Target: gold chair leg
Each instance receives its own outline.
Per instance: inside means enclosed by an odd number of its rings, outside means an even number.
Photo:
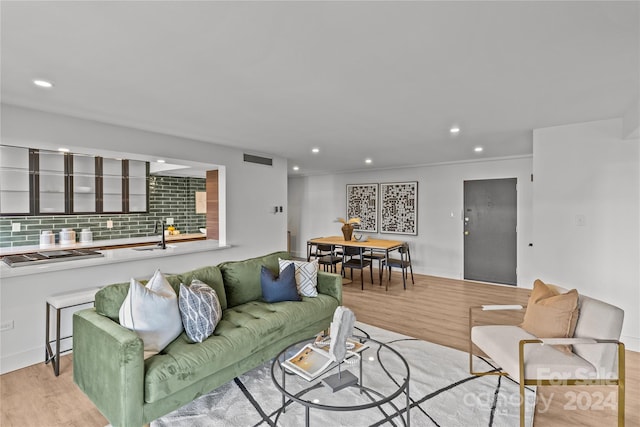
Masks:
[[[624,427],[625,423],[625,377],[626,373],[625,360],[625,345],[622,343],[618,343],[618,427]]]
[[[525,387],[524,382],[521,378],[520,385],[520,427],[525,427]]]
[[[525,427],[525,379],[524,356],[524,340],[519,341],[519,389],[520,399],[519,403],[520,407],[520,427]]]

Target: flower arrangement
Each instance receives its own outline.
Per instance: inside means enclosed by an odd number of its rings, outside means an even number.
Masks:
[[[361,221],[360,218],[356,217],[351,218],[348,220],[343,219],[345,218],[339,217],[336,220],[336,222],[339,222],[343,224],[360,224]]]
[[[340,217],[335,221],[343,224],[342,229],[343,236],[345,241],[350,241],[352,237],[353,229],[354,229],[353,224],[360,224],[361,221],[360,218],[355,217],[348,220]]]

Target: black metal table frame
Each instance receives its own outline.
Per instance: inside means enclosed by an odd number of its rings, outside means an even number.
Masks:
[[[321,244],[330,245],[334,247],[343,247],[347,246],[360,247],[364,250],[370,250],[370,254],[373,255],[374,251],[384,251],[385,257],[384,256],[385,263],[389,263],[389,253],[401,247],[406,242],[383,239],[370,239],[363,241],[344,241],[338,236],[332,236],[326,237],[315,238],[307,240],[307,260],[309,263],[311,256],[311,247]],[[385,290],[388,291],[389,279],[385,285]],[[382,274],[379,274],[381,283],[382,285]],[[381,242],[385,244],[380,245]]]
[[[349,406],[340,406],[324,405],[305,400],[300,397],[304,394],[299,392],[297,396],[286,391],[286,379],[287,371],[282,365],[288,351],[293,347],[298,346],[309,341],[309,339],[302,340],[287,347],[274,358],[271,367],[271,375],[273,383],[282,395],[282,406],[277,415],[276,419],[280,417],[280,412],[285,413],[287,403],[286,399],[297,402],[305,407],[305,426],[309,427],[309,412],[310,408],[332,411],[354,411],[367,409],[381,406],[388,403],[398,412],[404,426],[410,427],[410,399],[409,386],[410,372],[409,365],[401,354],[396,350],[386,344],[371,338],[360,336],[353,336],[363,342],[367,341],[375,343],[387,349],[396,354],[406,367],[406,377],[403,382],[394,393],[386,397],[381,393],[363,385],[362,372],[363,368],[362,357],[360,357],[359,366],[359,383],[354,386],[360,389],[360,393],[367,392],[375,394],[383,398],[381,400],[372,402],[368,404]],[[392,401],[404,391],[406,398],[405,412],[406,410],[406,421],[402,416],[399,408]],[[275,367],[277,364],[280,368],[282,377],[282,385],[276,380]],[[320,382],[304,390],[304,393],[315,389],[323,385]],[[292,375],[298,375],[293,372]],[[315,379],[318,380],[321,376]]]

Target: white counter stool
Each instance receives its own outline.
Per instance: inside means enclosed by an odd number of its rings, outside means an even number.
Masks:
[[[45,346],[45,364],[51,362],[55,376],[59,376],[59,368],[60,354],[70,351],[71,349],[60,351],[60,344],[61,340],[72,338],[72,335],[61,337],[61,310],[95,302],[95,295],[101,288],[90,288],[85,290],[62,293],[51,295],[46,299],[46,323]],[[50,309],[52,306],[56,311],[56,331],[54,339],[50,341]],[[55,355],[51,346],[55,342]]]

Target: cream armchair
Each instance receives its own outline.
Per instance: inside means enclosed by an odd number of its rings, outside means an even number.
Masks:
[[[548,338],[535,336],[517,325],[477,325],[474,316],[478,317],[480,311],[486,312],[500,310],[524,310],[522,306],[503,306],[489,305],[470,308],[469,318],[470,336],[470,372],[474,375],[508,375],[520,384],[520,426],[524,427],[525,402],[524,397],[525,385],[618,385],[618,426],[624,426],[625,372],[625,346],[619,340],[623,322],[624,312],[619,308],[596,299],[580,295],[578,299],[579,313],[573,338]],[[485,353],[502,370],[486,372],[475,372],[473,368],[473,357],[476,347]],[[571,349],[563,351],[556,347],[570,345]],[[554,287],[560,292],[567,291],[558,287]]]

